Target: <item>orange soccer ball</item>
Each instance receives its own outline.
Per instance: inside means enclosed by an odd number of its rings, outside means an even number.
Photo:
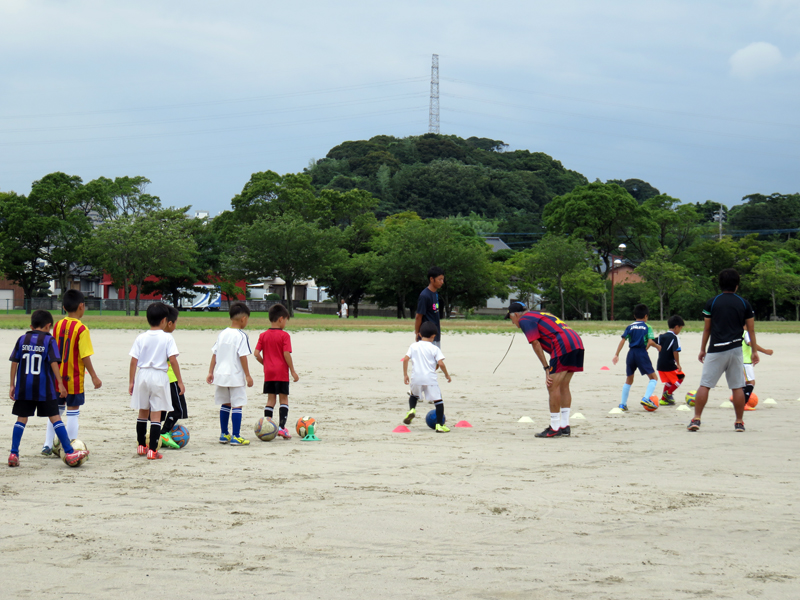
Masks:
[[[652,412],[658,409],[659,405],[659,397],[653,394],[650,398],[652,405],[642,402],[644,409],[649,412]]]
[[[317,429],[316,422],[314,418],[309,416],[304,416],[297,420],[296,429],[299,436],[304,437],[309,433],[309,429],[313,426],[316,434]]]
[[[744,410],[750,411],[755,410],[757,405],[759,401],[758,397],[755,393],[751,393],[750,397],[745,406]],[[733,397],[732,398],[732,394],[729,399],[732,401]]]

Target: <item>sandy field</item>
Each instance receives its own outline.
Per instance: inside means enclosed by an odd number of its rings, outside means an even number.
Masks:
[[[302,380],[292,385],[290,423],[306,413],[320,421],[319,442],[256,440],[251,427],[264,412],[258,364],[250,362],[257,381],[245,410],[245,435],[254,441],[247,447],[220,446],[218,416],[212,389],[204,381],[216,332],[180,331],[175,333],[187,387],[191,441],[182,451],[165,450],[162,461],[147,461],[135,454],[135,416],[127,396],[128,351],[138,331],[94,331],[95,363],[104,387],[87,393],[79,434],[93,452],[85,466],[75,469],[39,454],[44,436],[44,419],[32,418],[22,440],[20,469],[0,468],[1,598],[259,598],[269,594],[300,598],[579,598],[606,599],[800,598],[800,459],[797,439],[800,428],[800,382],[796,370],[800,335],[762,334],[759,343],[776,351],[756,368],[761,405],[745,417],[747,433],[734,434],[732,408],[719,408],[728,390],[714,389],[699,433],[685,431],[691,414],[668,406],[648,414],[637,404],[646,380],[637,377],[627,415],[611,416],[625,376],[623,364],[608,370],[618,337],[585,335],[586,371],[573,379],[574,407],[586,420],[573,419],[570,439],[536,439],[532,435],[549,424],[542,370],[520,333],[503,365],[491,375],[511,340],[509,335],[445,335],[443,349],[453,382],[441,380],[449,426],[464,419],[474,426],[436,435],[419,418],[406,434],[391,433],[408,410],[400,360],[412,339],[412,333],[293,332],[294,360]],[[699,334],[683,333],[685,392],[699,382]],[[2,413],[3,448],[8,452],[14,418],[7,398]],[[9,352],[19,332],[0,331],[0,346]],[[516,423],[525,414],[535,423]],[[253,346],[259,332],[249,331]]]

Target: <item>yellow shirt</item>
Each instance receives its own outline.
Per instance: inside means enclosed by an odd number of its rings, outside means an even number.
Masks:
[[[57,322],[53,331],[53,336],[56,340],[63,359],[60,367],[62,377],[67,389],[67,394],[77,394],[84,393],[84,380],[85,370],[84,359],[94,354],[90,336],[88,328],[78,319],[67,317]]]

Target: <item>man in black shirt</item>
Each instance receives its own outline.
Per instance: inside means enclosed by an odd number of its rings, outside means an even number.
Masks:
[[[749,303],[736,294],[740,280],[738,272],[733,269],[725,269],[719,275],[719,285],[723,293],[708,301],[703,312],[705,319],[700,353],[698,358],[703,365],[700,386],[697,391],[694,417],[688,427],[688,431],[696,431],[700,428],[702,412],[707,402],[709,390],[716,385],[723,373],[732,392],[732,400],[736,414],[735,431],[744,433],[743,414],[746,400],[744,394],[745,380],[742,351],[743,331],[746,326],[753,347],[752,363],[757,364],[759,360],[755,342],[754,313]]]
[[[416,312],[415,327],[415,342],[420,340],[419,331],[423,322],[430,322],[434,324],[437,332],[433,343],[440,348],[441,346],[440,314],[439,310],[440,306],[438,291],[444,284],[444,271],[440,267],[434,266],[429,269],[428,274],[429,285],[420,293]]]

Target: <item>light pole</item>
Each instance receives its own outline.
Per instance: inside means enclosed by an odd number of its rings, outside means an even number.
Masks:
[[[611,272],[612,287],[611,294],[611,320],[614,321],[614,280],[615,270],[617,266],[622,264],[622,261],[619,259],[615,259],[612,261]],[[626,245],[623,243],[618,246],[618,250],[622,253],[626,249]]]

